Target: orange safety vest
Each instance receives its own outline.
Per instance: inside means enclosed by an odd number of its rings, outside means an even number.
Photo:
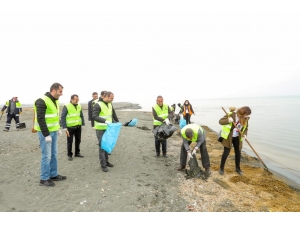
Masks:
[[[192,115],[193,114],[190,108],[190,105],[188,105],[188,110],[190,115]],[[186,106],[184,105],[183,115],[185,116],[186,114]]]

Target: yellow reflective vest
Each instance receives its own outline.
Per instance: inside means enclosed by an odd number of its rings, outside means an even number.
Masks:
[[[226,125],[222,125],[221,136],[225,139],[227,139],[230,133],[231,128],[233,124],[233,122],[230,123]],[[247,124],[244,126],[243,127],[241,131],[241,133],[242,135],[247,127]],[[231,112],[229,112],[228,115],[228,117],[233,113]],[[242,136],[240,140],[241,142],[242,140]]]
[[[77,126],[78,125],[82,125],[82,120],[80,116],[81,109],[82,109],[80,104],[79,103],[75,109],[75,106],[71,103],[67,103],[69,104],[65,104],[66,108],[67,108],[68,112],[66,116],[66,123],[67,127]]]
[[[44,96],[40,99],[43,99],[46,105],[45,119],[47,127],[50,133],[51,132],[56,131],[60,129],[59,118],[59,103],[57,99],[56,102],[56,106],[53,102],[49,97],[45,96]],[[41,131],[40,127],[37,120],[37,112],[35,104],[34,103],[35,118],[34,129],[38,131]]]
[[[157,114],[157,116],[162,117],[160,118],[164,119],[168,118],[168,106],[167,104],[163,104],[162,109],[159,105],[155,104],[157,105],[153,106],[154,109]],[[162,123],[163,122],[154,119],[154,116],[153,118],[153,124],[156,125],[161,125]]]
[[[99,104],[101,109],[100,114],[99,112],[99,117],[100,117],[108,121],[112,122],[112,104],[110,103],[109,102],[107,106],[104,102],[100,101],[95,103],[95,104]],[[95,121],[94,126],[95,129],[98,130],[106,130],[108,125],[105,123],[103,123]]]
[[[203,129],[200,125],[194,124],[189,124],[185,126],[181,129],[181,133],[182,137],[189,141],[196,142],[198,139],[198,130],[200,129],[202,133],[203,134],[204,134],[204,130]],[[191,140],[187,139],[187,137],[185,133],[186,129],[187,129],[190,128],[193,130],[193,136]]]

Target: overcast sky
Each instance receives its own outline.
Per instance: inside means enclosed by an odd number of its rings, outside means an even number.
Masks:
[[[157,95],[161,95],[166,99],[190,99],[265,96],[282,95],[300,95],[300,14],[294,1],[253,1],[251,5],[244,5],[237,1],[210,1],[206,5],[200,1],[152,1],[146,5],[139,1],[127,1],[96,4],[96,1],[71,1],[53,1],[48,6],[42,1],[22,1],[15,3],[0,3],[0,64],[1,84],[0,105],[17,94],[20,101],[25,104],[32,103],[46,92],[55,81],[64,85],[64,95],[60,98],[61,102],[68,102],[71,94],[78,94],[81,102],[89,102],[93,91],[111,90],[115,95],[115,101],[130,101],[155,100]]]

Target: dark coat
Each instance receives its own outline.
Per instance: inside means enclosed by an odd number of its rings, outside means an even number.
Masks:
[[[91,121],[92,119],[92,102],[95,100],[93,99],[89,101],[88,104],[88,121]]]
[[[60,124],[61,122],[61,126],[63,129],[67,128],[66,119],[67,113],[68,115],[68,110],[66,106],[64,105],[63,109],[62,110]],[[85,126],[85,123],[83,113],[81,109],[80,114],[81,119],[82,123],[82,126]],[[73,104],[75,108],[76,107],[78,106]]]
[[[14,100],[11,100],[13,99],[9,100],[9,103],[7,107],[5,103],[5,105],[4,105],[1,111],[3,111],[7,108],[6,113],[9,114],[15,113],[16,115],[20,114],[21,111],[22,113],[22,108],[17,108],[16,106],[15,110],[16,111],[11,113],[11,111],[10,113],[10,108],[11,102]],[[17,104],[19,101],[16,101]]]
[[[100,117],[99,118],[100,111],[101,113],[101,108],[99,104],[95,104],[93,107],[92,118],[93,120],[101,123],[105,123],[105,119]],[[113,122],[119,122],[119,121],[116,114],[114,109],[112,105],[112,118]],[[101,99],[100,101],[104,102],[106,105],[108,104]]]
[[[164,120],[164,119],[158,116],[153,106],[152,109],[152,114],[155,120],[157,120],[161,122],[165,121]],[[172,111],[171,110],[169,106],[168,107],[168,119],[171,121],[173,117]],[[153,128],[154,130],[157,126],[158,128],[158,125],[154,125]],[[161,107],[162,109],[162,106]]]
[[[36,118],[37,116],[37,121],[40,127],[42,133],[44,137],[51,135],[46,124],[45,118],[46,108],[47,108],[44,100],[40,98],[36,100],[35,103],[37,113]],[[50,92],[44,93],[46,94],[44,95],[48,97],[53,101],[54,105],[56,105],[56,102],[54,101],[58,100],[54,98],[50,93]]]

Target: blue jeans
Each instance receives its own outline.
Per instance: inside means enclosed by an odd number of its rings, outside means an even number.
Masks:
[[[57,164],[57,155],[58,151],[57,144],[58,131],[50,132],[50,135],[52,139],[52,142],[46,142],[42,132],[39,131],[38,134],[40,142],[40,147],[42,155],[41,160],[41,166],[40,179],[43,180],[47,180],[51,177],[55,177],[58,175]]]

